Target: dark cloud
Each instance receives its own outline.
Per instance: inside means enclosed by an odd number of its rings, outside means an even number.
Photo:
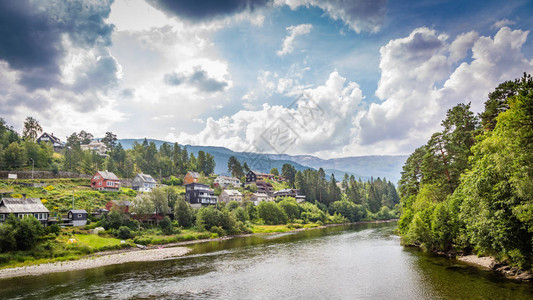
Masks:
[[[121,93],[121,96],[125,98],[130,98],[130,99],[134,97],[135,95],[135,89],[131,88],[125,88],[127,89],[123,89]]]
[[[116,76],[118,69],[118,65],[114,58],[110,56],[102,56],[93,64],[86,66],[86,70],[79,70],[75,83],[72,87],[74,91],[79,93],[91,89],[104,89],[118,82],[117,76]]]
[[[198,66],[194,68],[193,74],[179,73],[174,73],[176,72],[169,73],[164,76],[164,80],[166,84],[173,86],[177,86],[186,83],[192,86],[195,86],[198,90],[209,93],[221,91],[225,89],[228,85],[228,83],[224,81],[219,81],[213,78],[210,78],[205,70]]]
[[[195,0],[183,0],[179,1],[171,0],[148,0],[149,3],[155,7],[165,12],[173,14],[186,19],[196,21],[208,19],[212,19],[217,17],[229,15],[247,10],[253,10],[264,6],[270,1],[266,0],[205,0],[201,1]]]
[[[111,1],[99,1],[93,2],[81,0],[73,1],[38,1],[20,0],[18,1],[0,1],[0,60],[5,60],[11,68],[22,72],[20,83],[30,90],[51,87],[59,81],[60,70],[59,65],[61,59],[65,52],[61,42],[63,34],[67,34],[74,46],[90,48],[97,44],[108,45],[112,42],[110,37],[113,30],[113,25],[105,24],[104,19],[109,16]]]

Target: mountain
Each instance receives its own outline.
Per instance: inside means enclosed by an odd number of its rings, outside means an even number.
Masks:
[[[385,177],[395,183],[400,179],[402,168],[409,155],[383,155],[361,156],[327,159],[322,159],[314,156],[306,155],[300,155],[294,156],[283,154],[281,155],[271,155],[272,159],[279,159],[290,160],[294,162],[314,168],[319,168],[321,167],[326,170],[330,169],[334,170],[350,172],[354,171],[367,177],[373,176],[374,178],[379,177]],[[335,177],[340,180],[343,177],[339,178],[335,173]]]
[[[316,169],[323,168],[328,177],[333,173],[338,181],[342,180],[345,173],[352,175],[356,178],[360,178],[364,181],[370,179],[371,175],[375,178],[380,177],[385,177],[395,183],[399,180],[402,167],[408,156],[404,155],[384,156],[362,156],[327,159],[323,159],[309,155],[263,154],[244,152],[236,152],[224,147],[206,146],[198,146],[186,145],[188,152],[193,153],[197,156],[199,150],[214,155],[216,164],[215,173],[220,174],[228,174],[227,169],[227,162],[230,156],[234,156],[242,163],[247,162],[251,169],[263,172],[270,172],[271,168],[276,168],[281,172],[283,164],[288,163],[292,164],[297,170],[304,170],[309,168]],[[121,144],[126,149],[133,149],[133,142],[142,143],[144,139],[120,139],[116,141]],[[148,142],[154,142],[158,148],[164,143],[169,143],[161,140],[147,139]]]

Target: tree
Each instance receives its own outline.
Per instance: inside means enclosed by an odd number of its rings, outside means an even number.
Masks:
[[[279,172],[277,168],[272,168],[270,171],[270,173],[276,176],[279,176]]]
[[[214,156],[209,153],[207,153],[206,156],[206,162],[204,170],[204,174],[208,175],[213,174],[216,166],[216,162],[215,161]]]
[[[189,203],[186,202],[183,197],[179,197],[175,203],[175,207],[174,212],[175,216],[178,221],[179,225],[185,227],[183,228],[188,228],[194,224],[194,213]]]
[[[261,201],[257,207],[257,213],[260,218],[264,220],[265,224],[274,225],[282,224],[286,224],[288,218],[285,212],[278,206],[273,202]]]
[[[34,141],[36,140],[38,135],[42,132],[42,128],[38,122],[37,120],[32,117],[27,117],[24,123],[23,133],[23,137],[25,138],[29,138],[30,140]]]
[[[206,156],[204,151],[200,150],[198,153],[197,163],[198,171],[204,173],[204,175],[210,175],[206,173],[205,174],[206,166]]]
[[[245,161],[242,166],[243,168],[244,173],[248,173],[251,169],[248,165],[246,161]]]
[[[20,147],[19,143],[15,142],[12,142],[4,151],[4,161],[5,165],[9,168],[19,168],[23,166],[25,161],[26,161],[22,147]]]
[[[282,176],[288,180],[292,188],[293,187],[294,187],[296,171],[295,167],[291,164],[287,163],[282,166]]]
[[[170,235],[174,233],[174,229],[172,225],[172,223],[169,217],[167,216],[166,216],[160,221],[159,225],[164,235]]]
[[[94,136],[90,133],[87,132],[83,130],[78,134],[79,141],[80,139],[81,144],[85,145],[90,143],[93,140]]]
[[[240,163],[235,156],[231,156],[228,160],[228,172],[234,177],[240,178],[244,175],[243,173],[243,169]]]
[[[105,137],[100,141],[103,142],[105,144],[108,150],[108,151],[112,151],[114,148],[116,144],[117,138],[117,136],[111,132],[106,132]]]

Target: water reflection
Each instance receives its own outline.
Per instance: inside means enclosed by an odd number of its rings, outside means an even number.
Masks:
[[[182,299],[211,299],[216,298],[231,299],[270,299],[274,298],[293,299],[321,299],[325,298],[342,299],[389,299],[512,298],[517,299],[533,295],[529,286],[510,283],[494,275],[442,258],[429,256],[414,249],[405,249],[399,245],[399,238],[392,233],[396,224],[362,224],[354,226],[343,226],[305,231],[295,233],[245,237],[228,240],[191,245],[191,254],[183,258],[154,262],[133,263],[90,270],[0,281],[0,298],[44,298],[61,299],[84,298],[139,299],[143,298]]]

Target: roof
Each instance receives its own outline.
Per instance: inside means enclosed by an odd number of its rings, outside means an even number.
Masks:
[[[148,174],[140,173],[135,176],[138,177],[142,180],[141,181],[149,183],[157,183],[152,176]]]
[[[73,213],[76,214],[87,214],[87,211],[85,210],[77,210],[71,209],[73,210],[68,211]]]
[[[268,197],[268,195],[264,193],[253,193],[252,195],[256,196],[257,197]]]
[[[229,196],[242,196],[242,195],[239,191],[235,190],[225,190],[222,192],[226,192]]]
[[[186,174],[190,174],[190,176],[192,176],[194,178],[199,178],[200,176],[201,175],[197,172],[190,171]]]
[[[44,206],[39,198],[3,198],[0,202],[0,213],[49,213],[49,210]]]
[[[110,180],[117,180],[118,182],[119,178],[112,172],[110,172],[106,170],[107,171],[97,171],[102,177],[103,179]]]
[[[256,174],[256,175],[263,176],[274,176],[276,175],[265,173],[264,173],[256,171],[250,171],[252,172]]]
[[[237,181],[241,181],[237,178],[228,176],[220,175],[216,178],[218,179],[219,178],[223,179]]]
[[[132,206],[132,203],[130,201],[122,200],[111,200],[115,205],[122,206]]]
[[[41,136],[37,139],[39,140],[44,136],[46,136],[50,138],[51,140],[51,142],[61,144],[61,143],[60,139],[54,136],[53,134],[49,134],[45,132],[44,131],[42,135],[41,133]]]

